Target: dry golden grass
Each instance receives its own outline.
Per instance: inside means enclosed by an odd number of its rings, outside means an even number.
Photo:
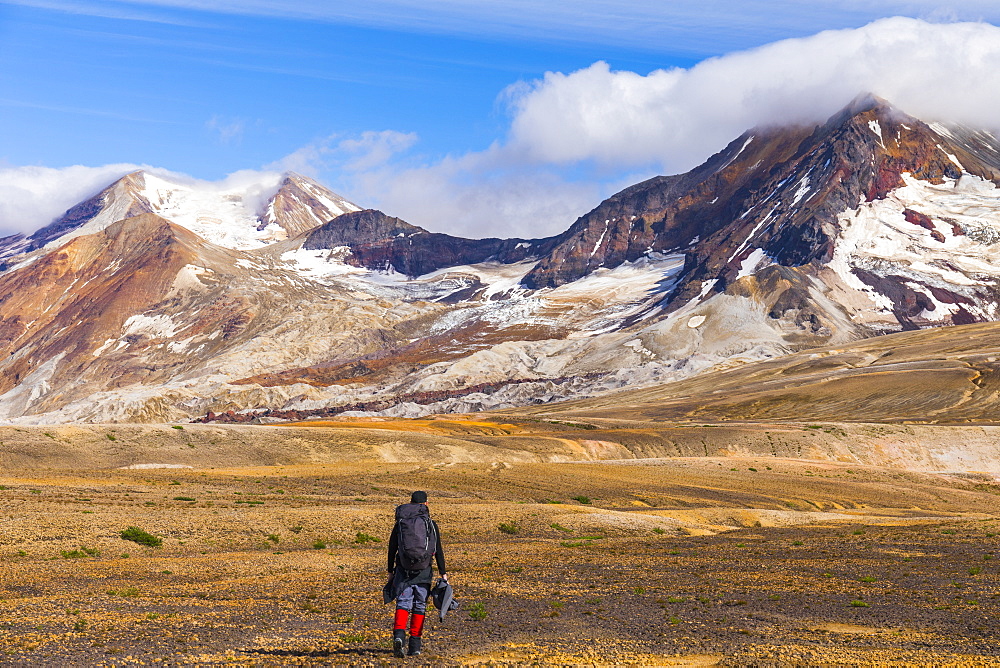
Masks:
[[[444,622],[430,622],[424,663],[438,665],[741,665],[994,663],[1000,646],[994,621],[1000,610],[1000,573],[991,558],[1000,548],[1000,489],[985,477],[914,473],[855,464],[753,456],[683,458],[615,463],[402,463],[366,462],[146,470],[5,469],[0,479],[3,579],[0,589],[0,662],[15,665],[394,665],[387,643],[391,608],[380,601],[392,508],[416,488],[429,490],[431,511],[441,524],[452,578],[464,607]],[[120,539],[119,531],[134,525],[163,538],[162,548],[150,548]],[[477,603],[487,615],[480,621],[469,614]]]

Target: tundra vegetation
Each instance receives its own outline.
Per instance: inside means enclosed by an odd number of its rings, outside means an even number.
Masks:
[[[6,577],[0,585],[0,654],[2,661],[20,665],[218,664],[378,664],[388,660],[389,607],[381,603],[386,547],[394,508],[415,488],[426,489],[447,550],[450,578],[462,608],[442,622],[429,614],[426,659],[439,663],[661,665],[666,662],[832,664],[997,662],[1000,658],[1000,572],[993,557],[1000,548],[1000,487],[988,477],[907,471],[870,465],[769,456],[688,457],[612,462],[346,462],[275,465],[255,461],[248,451],[242,463],[227,449],[227,466],[161,469],[3,468],[0,506],[6,525],[0,555]],[[178,486],[195,502],[174,502]]]

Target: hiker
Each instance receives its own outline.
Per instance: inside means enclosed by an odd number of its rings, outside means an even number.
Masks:
[[[388,572],[392,577],[385,589],[385,601],[396,599],[396,607],[393,631],[393,652],[396,657],[416,656],[421,653],[422,633],[428,597],[433,577],[432,562],[436,559],[437,567],[441,578],[447,581],[446,567],[437,524],[430,518],[426,491],[414,491],[411,496],[410,503],[399,505],[395,511],[396,522],[391,534],[388,547]],[[410,636],[407,650],[404,655],[404,643],[408,621]]]

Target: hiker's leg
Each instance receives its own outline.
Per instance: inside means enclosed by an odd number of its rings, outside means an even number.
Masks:
[[[421,640],[429,589],[429,585],[416,585],[412,587],[413,593],[413,598],[412,613],[410,623],[410,638],[408,654],[412,656],[421,654]]]
[[[404,588],[397,598],[393,630],[393,651],[395,656],[400,657],[404,656],[403,648],[409,615],[414,603],[414,586]]]
[[[396,623],[394,628],[406,628],[409,613],[413,610],[417,595],[415,591],[416,587],[412,586],[407,586],[401,591],[396,600]]]

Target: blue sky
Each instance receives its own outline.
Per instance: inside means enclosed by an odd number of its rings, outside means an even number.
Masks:
[[[941,33],[938,55],[965,48],[969,33],[985,45],[997,36],[991,23],[1000,22],[1000,3],[974,0],[964,2],[781,0],[688,2],[581,0],[575,3],[453,0],[373,0],[351,9],[318,0],[289,4],[265,0],[150,1],[0,0],[0,200],[0,232],[38,227],[59,205],[134,165],[149,165],[213,182],[241,170],[299,169],[363,206],[377,206],[427,227],[471,235],[559,231],[616,189],[656,173],[688,169],[753,124],[777,115],[810,122],[847,102],[856,88],[885,88],[906,100],[969,63],[939,63],[912,82],[908,52]],[[809,87],[814,79],[829,76],[826,52],[853,63],[876,47],[886,54],[904,54],[894,66],[910,88],[893,79],[892,70],[833,78],[818,102]],[[967,120],[990,125],[996,99],[962,99]],[[49,189],[24,187],[26,173],[54,180]],[[784,72],[799,52],[810,66]],[[916,17],[912,23],[877,23],[888,16]],[[739,99],[726,98],[727,76],[740,91]],[[996,54],[987,48],[983,71],[994,68]],[[928,113],[946,117],[950,111],[929,105]],[[899,32],[912,33],[910,43],[896,43]],[[819,32],[837,30],[827,43]],[[952,28],[971,25],[964,36]]]

